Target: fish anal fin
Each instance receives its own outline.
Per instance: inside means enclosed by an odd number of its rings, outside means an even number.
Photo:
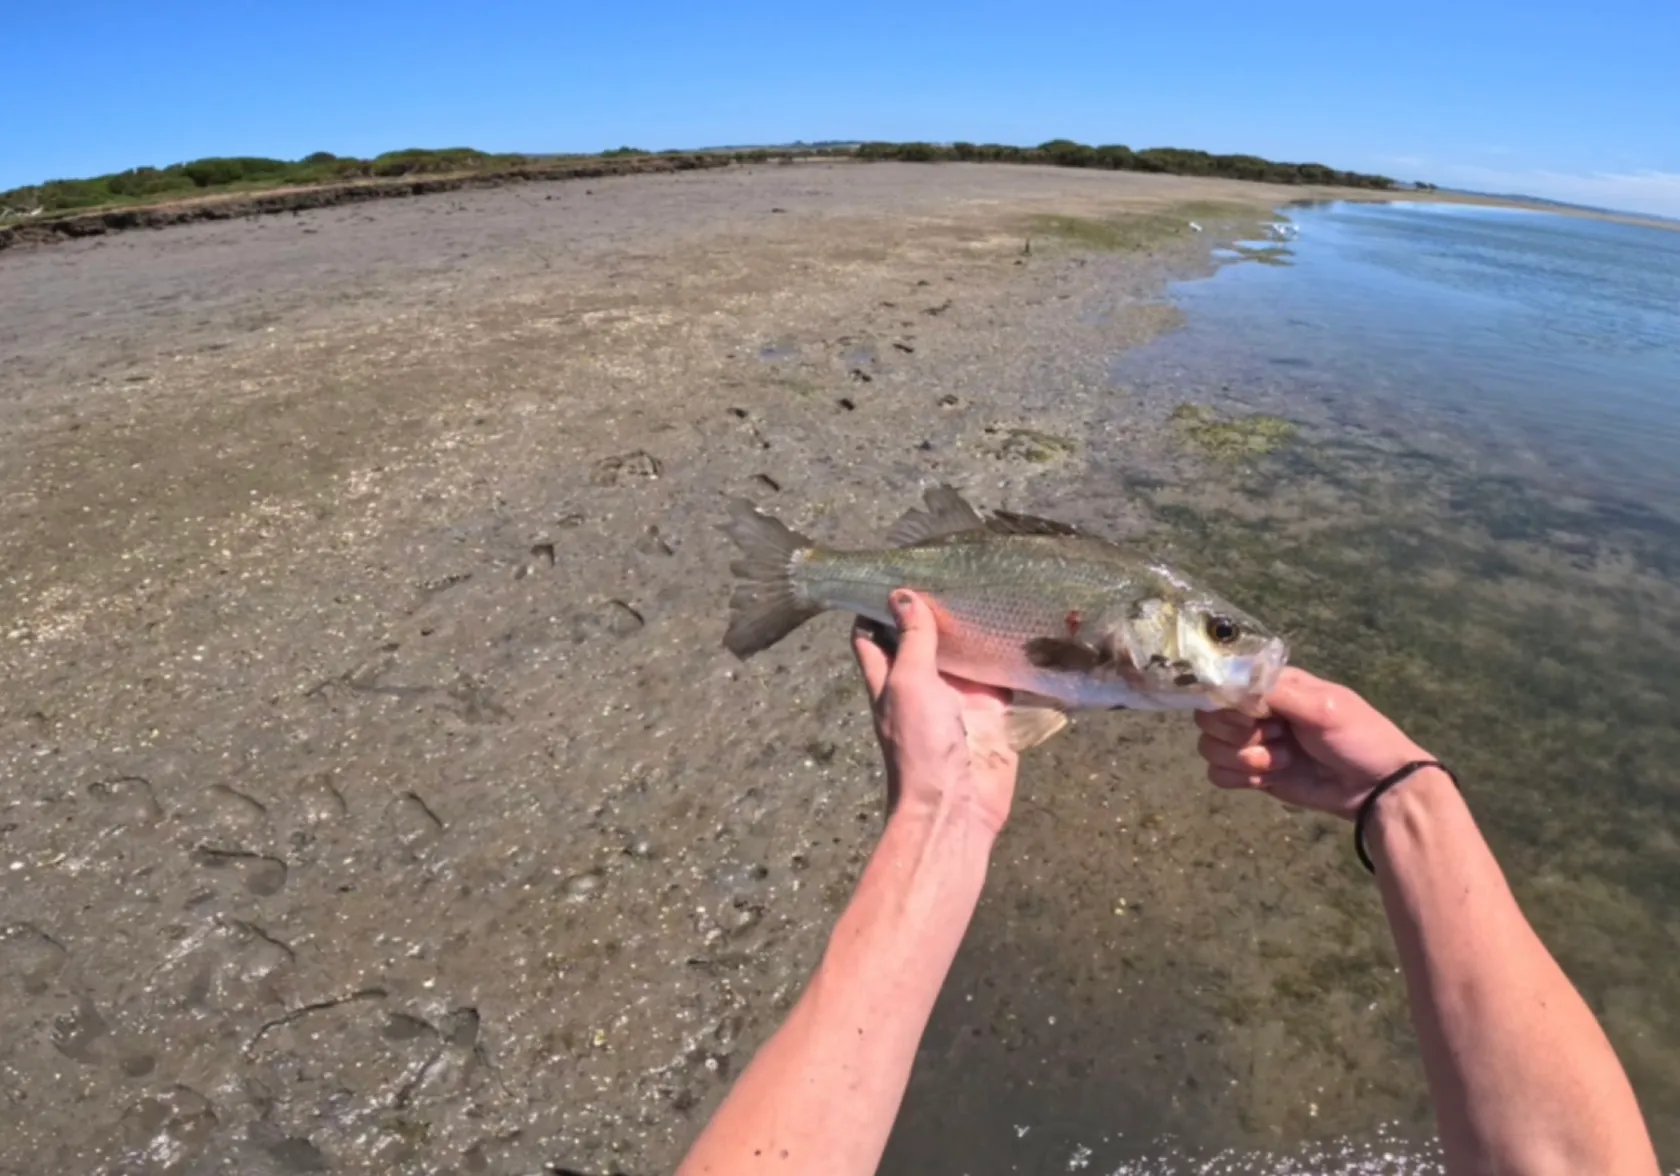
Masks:
[[[1023,751],[1035,747],[1051,738],[1065,728],[1069,721],[1067,713],[1059,708],[1013,705],[1006,713],[1004,719],[1004,732],[1007,743],[1014,751]]]
[[[1069,718],[1059,706],[1024,706],[1013,703],[996,721],[979,728],[969,728],[966,738],[972,755],[984,758],[1009,752],[1017,753],[1035,747],[1051,738],[1068,725]]]
[[[940,539],[953,535],[985,529],[986,521],[951,485],[943,484],[927,490],[924,495],[925,509],[912,509],[900,518],[887,533],[886,542],[889,546],[904,547]]]
[[[1053,637],[1035,637],[1025,643],[1025,653],[1029,663],[1038,668],[1078,673],[1091,672],[1111,661],[1103,651],[1085,642]]]

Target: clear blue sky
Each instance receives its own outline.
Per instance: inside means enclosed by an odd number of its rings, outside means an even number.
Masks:
[[[218,154],[301,156],[315,150],[364,155],[407,146],[474,146],[494,150],[593,150],[625,144],[653,148],[857,137],[1034,143],[1050,138],[1233,151],[1680,215],[1680,0],[1538,0],[1309,4],[1107,2],[1071,5],[910,2],[840,4],[676,2],[297,0],[287,4],[13,0],[0,24],[0,187]]]

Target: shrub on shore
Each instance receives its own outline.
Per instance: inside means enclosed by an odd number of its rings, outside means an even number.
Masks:
[[[995,162],[1032,163],[1071,167],[1213,177],[1287,184],[1316,184],[1385,189],[1397,186],[1390,177],[1335,169],[1322,164],[1278,162],[1251,155],[1236,154],[1222,155],[1182,148],[1154,147],[1135,151],[1124,145],[1091,146],[1058,138],[1033,147],[955,142],[950,144],[867,142],[856,147],[857,158],[868,160]]]
[[[485,172],[540,165],[554,157],[486,153],[469,147],[437,149],[408,148],[364,159],[317,151],[295,162],[258,157],[212,157],[161,167],[140,167],[89,179],[53,180],[0,193],[0,220],[35,213],[50,215],[110,206],[148,203],[214,193],[440,173]],[[1135,150],[1123,145],[1092,146],[1060,138],[1032,147],[973,143],[887,142],[778,146],[705,152],[711,160],[721,155],[745,164],[814,156],[855,158],[864,161],[1019,163],[1227,178],[1288,184],[1321,184],[1387,189],[1397,186],[1389,177],[1333,169],[1317,163],[1281,163],[1250,155],[1216,155],[1201,151],[1162,147]],[[652,156],[651,152],[627,146],[601,152],[598,159]]]

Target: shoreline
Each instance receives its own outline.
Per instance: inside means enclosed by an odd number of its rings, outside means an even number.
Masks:
[[[0,226],[0,251],[42,246],[139,229],[160,229],[205,221],[244,219],[440,193],[603,178],[636,174],[667,174],[700,170],[764,167],[771,163],[744,163],[726,155],[697,154],[596,159],[561,166],[549,165],[269,189],[98,209],[31,222],[24,219]],[[1388,203],[1441,203],[1516,208],[1680,232],[1680,222],[1627,213],[1558,206],[1506,197],[1449,192],[1303,186],[1292,190],[1311,192],[1288,203],[1327,199]],[[875,161],[790,156],[778,159],[773,166],[883,166]],[[924,163],[910,165],[931,168],[958,166],[1010,168],[1051,166],[1043,164],[993,162],[976,164]],[[1277,188],[1272,184],[1253,184],[1257,187]]]

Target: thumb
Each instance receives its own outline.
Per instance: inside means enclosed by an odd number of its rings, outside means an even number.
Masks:
[[[914,677],[926,677],[937,673],[938,626],[936,616],[926,600],[916,593],[902,589],[893,593],[889,601],[901,633],[898,651],[893,664],[894,675],[901,673]]]
[[[1288,667],[1280,675],[1273,691],[1266,696],[1265,702],[1272,714],[1303,730],[1323,734],[1345,721],[1350,704],[1356,697],[1344,687],[1317,677],[1295,667]]]

